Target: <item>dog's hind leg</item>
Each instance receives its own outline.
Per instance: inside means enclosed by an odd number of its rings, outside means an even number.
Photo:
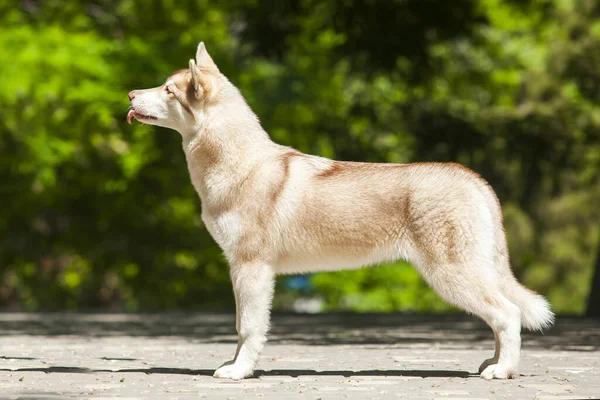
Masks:
[[[490,298],[491,310],[480,315],[492,328],[498,340],[497,348],[498,358],[497,363],[488,365],[481,373],[481,377],[485,379],[501,379],[512,378],[516,376],[519,362],[521,340],[520,336],[521,326],[521,313],[519,308],[500,294]]]
[[[496,346],[495,357],[483,363],[481,377],[487,379],[504,379],[516,376],[518,367],[521,341],[520,337],[521,323],[521,313],[519,307],[507,299],[500,290],[498,282],[482,273],[485,269],[472,265],[453,264],[440,266],[424,277],[438,294],[447,301],[483,319],[493,329],[496,340]]]
[[[269,328],[270,310],[274,287],[274,272],[270,266],[260,263],[251,263],[231,267],[231,276],[236,302],[236,327],[238,331],[238,346],[234,359],[225,363],[214,372],[214,377],[220,378],[241,379],[251,376],[266,341],[266,335]]]

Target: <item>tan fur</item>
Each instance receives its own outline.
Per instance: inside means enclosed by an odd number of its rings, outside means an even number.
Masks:
[[[144,122],[171,128],[181,133],[191,179],[202,201],[202,220],[229,260],[237,310],[238,349],[235,358],[217,370],[214,376],[238,379],[251,375],[266,339],[274,276],[280,274],[352,268],[400,259],[409,260],[427,281],[444,299],[484,319],[493,328],[496,338],[496,355],[481,365],[482,377],[487,379],[515,377],[519,357],[521,324],[531,329],[541,329],[551,324],[553,316],[545,300],[519,284],[510,270],[500,204],[492,189],[479,175],[461,165],[439,163],[383,164],[334,161],[306,154],[272,142],[236,88],[221,74],[201,42],[195,60],[190,60],[189,68],[173,73],[162,87],[129,93],[135,116]]]

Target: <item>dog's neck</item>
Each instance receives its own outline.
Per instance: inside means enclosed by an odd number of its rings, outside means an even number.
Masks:
[[[205,118],[206,122],[198,126],[195,135],[190,135],[188,140],[184,135],[183,144],[191,180],[201,199],[203,208],[209,210],[226,210],[239,194],[244,182],[262,165],[268,162],[277,151],[278,145],[273,142],[261,126],[257,117],[244,102],[233,107],[214,108]]]

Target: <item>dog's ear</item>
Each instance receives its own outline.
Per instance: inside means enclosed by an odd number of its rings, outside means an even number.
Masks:
[[[210,97],[214,84],[212,74],[201,71],[198,67],[193,59],[189,59],[189,69],[191,76],[190,86],[188,90],[192,90],[195,98],[199,100],[203,97]]]
[[[196,56],[196,62],[197,66],[201,69],[218,69],[216,65],[207,51],[205,46],[203,42],[200,42],[197,49]]]
[[[204,43],[200,42],[197,49],[196,60],[191,59],[189,62],[189,69],[192,77],[191,86],[193,89],[195,98],[198,99],[208,96],[209,98],[216,82],[214,78],[214,71],[218,72],[218,68],[206,50]]]
[[[195,95],[198,98],[202,90],[200,83],[199,71],[194,60],[190,58],[189,63],[189,69],[191,76],[192,81],[191,82]]]

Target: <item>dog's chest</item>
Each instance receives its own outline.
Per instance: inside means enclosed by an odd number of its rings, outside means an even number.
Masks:
[[[218,215],[214,215],[209,212],[203,211],[202,214],[202,219],[209,232],[213,238],[225,252],[233,250],[239,243],[243,235],[243,227],[241,215],[238,212],[234,211],[225,212]]]

